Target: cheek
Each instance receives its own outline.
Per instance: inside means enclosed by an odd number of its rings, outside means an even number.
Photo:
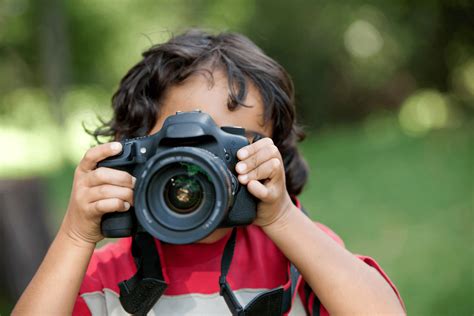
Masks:
[[[158,119],[149,134],[150,135],[157,133],[161,128],[163,124],[164,120],[162,119]]]
[[[164,109],[160,109],[157,119],[154,126],[150,132],[149,135],[151,135],[157,133],[162,127],[167,117],[173,114],[175,114],[175,112],[171,112],[167,109],[166,108]]]

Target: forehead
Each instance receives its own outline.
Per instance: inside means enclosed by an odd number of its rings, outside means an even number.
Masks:
[[[260,94],[253,84],[249,83],[245,103],[249,107],[239,106],[230,112],[227,105],[229,100],[229,88],[227,78],[225,73],[221,71],[214,71],[211,78],[209,73],[201,72],[192,75],[182,83],[168,88],[160,103],[160,110],[158,120],[151,132],[152,134],[158,131],[167,117],[174,114],[178,111],[190,111],[198,109],[210,115],[218,126],[240,126],[248,130],[256,132],[266,136],[271,136],[271,123],[264,124],[264,106],[262,102]]]

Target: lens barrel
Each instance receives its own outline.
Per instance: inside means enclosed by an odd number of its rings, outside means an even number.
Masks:
[[[140,225],[153,236],[165,242],[176,244],[185,244],[194,242],[204,238],[216,229],[226,216],[233,201],[232,188],[232,175],[223,160],[205,149],[194,147],[176,147],[161,151],[148,160],[138,179],[135,191],[135,213]]]

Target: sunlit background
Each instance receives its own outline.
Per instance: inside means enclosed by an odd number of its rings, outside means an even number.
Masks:
[[[467,1],[280,1],[271,0],[161,1],[0,0],[0,245],[2,252],[0,279],[0,314],[7,314],[33,274],[59,224],[66,209],[75,165],[94,142],[84,131],[84,127],[93,128],[98,125],[98,117],[110,118],[110,98],[120,79],[150,45],[164,41],[190,27],[219,31],[237,31],[246,34],[290,72],[296,85],[299,116],[309,136],[300,146],[311,168],[311,178],[301,198],[313,219],[327,224],[342,237],[351,251],[374,256],[398,287],[411,315],[473,315],[474,211],[473,171],[474,141],[474,6]]]

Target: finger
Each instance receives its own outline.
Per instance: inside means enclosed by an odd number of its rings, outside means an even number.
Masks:
[[[271,138],[267,137],[261,139],[256,142],[246,146],[242,147],[237,153],[237,157],[241,160],[243,160],[251,156],[257,152],[260,149],[264,147],[269,145],[273,145],[273,142]]]
[[[102,144],[89,149],[85,154],[78,166],[81,171],[87,172],[96,169],[97,163],[111,156],[118,154],[122,149],[122,144],[118,142],[112,142],[110,143]]]
[[[97,186],[105,184],[110,184],[124,187],[129,188],[133,188],[135,184],[136,178],[124,171],[103,167],[101,167],[94,170],[88,174],[88,184],[90,187]]]
[[[259,199],[265,202],[269,194],[268,190],[269,189],[265,187],[265,185],[260,182],[256,180],[251,180],[253,181],[248,182],[247,187],[248,191],[254,196]]]
[[[264,202],[271,202],[276,200],[281,193],[278,188],[274,181],[268,181],[264,184],[259,181],[255,180],[251,180],[247,185],[248,191],[257,198]]]
[[[106,213],[115,212],[122,212],[126,211],[130,208],[130,204],[127,202],[117,198],[109,198],[111,199],[107,199],[99,200],[89,204],[91,208],[92,211],[102,214]]]
[[[266,161],[253,170],[246,174],[242,174],[238,176],[239,182],[245,185],[252,180],[274,179],[280,174],[282,162],[277,158],[273,158]]]
[[[277,159],[281,159],[281,156],[277,147],[273,145],[268,145],[261,148],[254,154],[250,156],[246,159],[239,162],[236,166],[236,170],[239,174],[243,174],[248,173],[252,170],[258,167],[265,162],[273,158]]]
[[[89,192],[90,198],[90,202],[95,202],[101,200],[113,198],[117,198],[129,203],[131,205],[133,205],[133,190],[129,188],[118,186],[106,184],[104,185],[96,186],[91,188]]]

